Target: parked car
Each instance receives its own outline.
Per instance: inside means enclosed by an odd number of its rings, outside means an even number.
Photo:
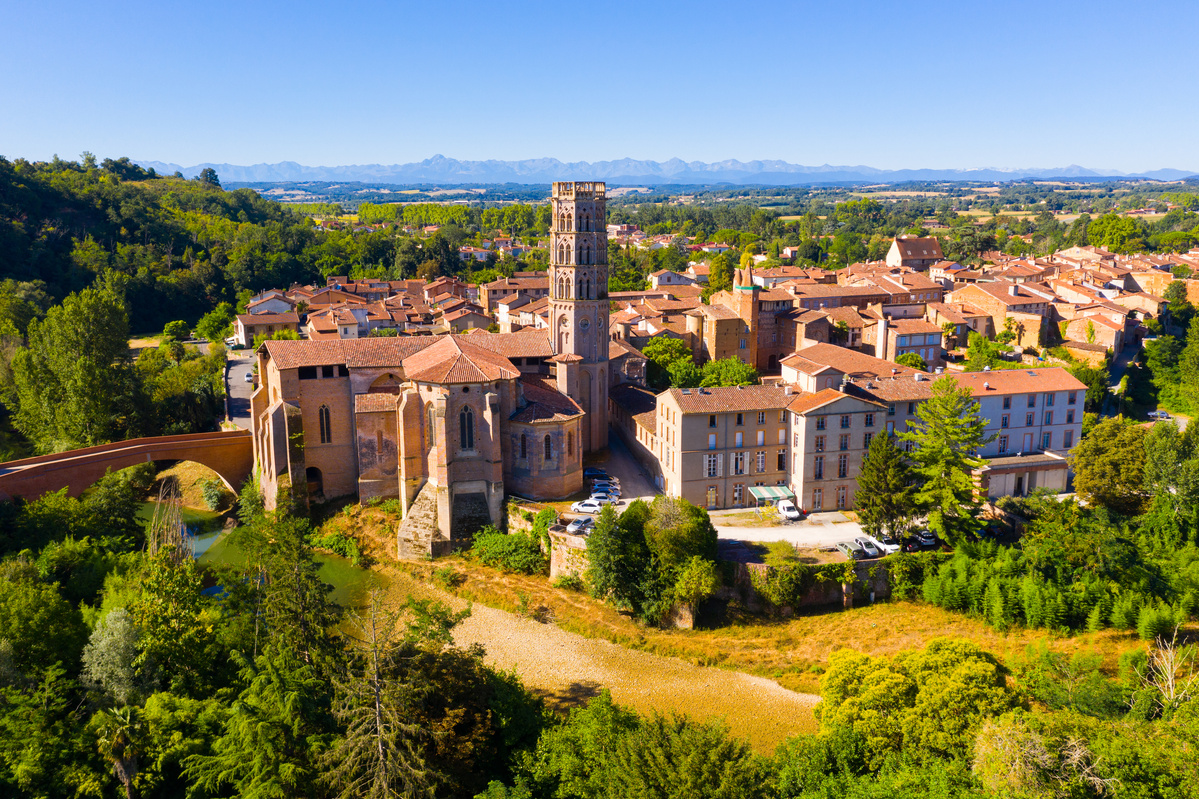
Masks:
[[[874,543],[869,537],[863,536],[854,539],[854,543],[865,553],[866,557],[873,558],[880,557],[883,553]]]
[[[923,548],[935,548],[938,544],[937,537],[929,531],[922,530],[917,532],[915,535],[916,542]]]
[[[892,540],[892,543],[885,543],[881,537],[867,536],[864,537],[879,550],[882,555],[886,555],[893,554],[901,550],[901,545]]]
[[[1168,412],[1162,411],[1151,411],[1147,414],[1150,419],[1163,420],[1168,420],[1171,418]]]
[[[794,521],[798,520],[802,517],[801,513],[792,501],[784,499],[777,502],[777,509],[780,515],[785,519]]]
[[[584,469],[583,475],[585,479],[600,478],[600,479],[608,477],[604,469],[596,467],[588,467]]]
[[[574,534],[583,535],[587,534],[594,525],[594,518],[590,516],[584,516],[570,522],[567,526],[567,533]]]
[[[602,506],[603,505],[611,504],[614,505],[619,504],[619,497],[605,492],[596,492],[589,497],[588,501],[595,502]]]
[[[916,539],[912,537],[907,537],[902,540],[902,551],[906,553],[913,553],[920,550],[920,546]]]
[[[844,554],[849,560],[858,560],[862,559],[866,556],[863,551],[852,543],[848,542],[841,542],[836,544],[836,548]]]
[[[225,346],[232,348],[236,345],[237,341],[235,337],[231,337],[224,339]]]
[[[590,499],[573,503],[570,508],[572,512],[586,514],[598,514],[602,509],[602,504]]]
[[[602,481],[598,481],[592,484],[592,493],[608,493],[618,497],[622,496],[620,485]]]
[[[252,383],[254,382],[253,374],[250,372],[246,372],[244,378],[245,382]]]

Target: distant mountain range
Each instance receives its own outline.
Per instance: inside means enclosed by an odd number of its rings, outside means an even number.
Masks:
[[[1087,180],[1136,177],[1163,180],[1174,180],[1198,174],[1190,170],[1166,169],[1131,174],[1108,170],[1099,171],[1078,166],[1042,169],[919,169],[885,170],[864,166],[803,166],[777,160],[741,162],[733,159],[712,163],[674,159],[663,162],[628,159],[593,162],[564,162],[551,158],[510,161],[463,161],[438,155],[417,163],[385,165],[307,166],[288,161],[247,166],[205,163],[187,167],[155,161],[137,161],[141,165],[167,175],[177,171],[191,178],[207,167],[215,169],[223,183],[262,183],[316,181],[410,184],[533,184],[564,180],[600,180],[623,185],[702,185],[722,183],[772,185],[804,185],[858,183],[898,183],[912,181],[1006,181],[1026,179],[1070,178]]]

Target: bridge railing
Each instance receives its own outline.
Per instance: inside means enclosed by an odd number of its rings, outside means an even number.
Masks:
[[[147,437],[126,440],[83,448],[70,450],[0,463],[0,473],[9,470],[94,454],[99,454],[144,446],[177,446],[181,444],[212,442],[224,440],[235,440],[251,436],[250,432],[245,430],[202,433],[195,433],[169,436]]]

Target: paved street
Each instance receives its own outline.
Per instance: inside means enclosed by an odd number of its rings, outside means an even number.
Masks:
[[[720,539],[759,542],[786,541],[800,547],[811,548],[830,547],[842,541],[848,541],[862,534],[860,525],[847,519],[843,514],[834,511],[813,513],[799,522],[765,527],[722,526],[721,519],[732,515],[745,513],[744,508],[733,511],[713,511],[710,515]]]
[[[254,384],[245,381],[245,375],[254,368],[253,350],[229,350],[228,355],[226,374],[230,420],[240,428],[249,430],[251,425],[250,408],[250,397],[254,389]]]

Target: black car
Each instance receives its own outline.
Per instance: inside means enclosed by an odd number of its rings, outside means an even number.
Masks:
[[[583,474],[585,479],[604,479],[608,477],[607,472],[603,469],[595,467],[586,467]]]

